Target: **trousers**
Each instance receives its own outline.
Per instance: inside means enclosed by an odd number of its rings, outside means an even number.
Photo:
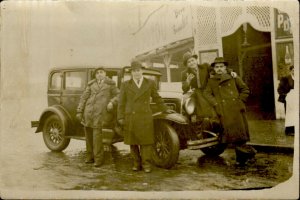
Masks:
[[[102,133],[102,129],[100,128],[95,128],[85,127],[86,146],[86,150],[87,160],[95,160],[93,161],[97,164],[103,163],[104,151],[102,139],[103,138]]]
[[[135,167],[136,166],[140,166],[142,164],[143,167],[150,167],[151,163],[152,151],[152,145],[130,145],[130,152],[134,162]]]

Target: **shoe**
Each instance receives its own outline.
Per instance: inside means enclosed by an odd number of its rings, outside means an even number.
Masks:
[[[102,166],[102,163],[96,162],[95,164],[94,162],[94,167],[98,167],[97,168]]]
[[[134,164],[132,168],[133,171],[137,171],[141,170],[141,166],[138,164]]]
[[[236,162],[241,166],[245,166],[248,160],[250,160],[254,158],[256,153],[258,152],[251,146],[247,145],[241,145],[243,146],[236,147],[235,151],[236,153]]]
[[[94,159],[86,159],[85,162],[87,164],[89,164],[94,163]]]
[[[145,169],[144,167],[144,172],[146,173],[150,173],[152,171],[150,167],[146,167]]]
[[[104,161],[103,157],[102,159],[99,160],[95,160],[94,167],[99,167],[103,165]]]

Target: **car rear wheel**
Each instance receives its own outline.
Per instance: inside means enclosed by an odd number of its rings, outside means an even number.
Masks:
[[[71,139],[63,137],[65,136],[65,131],[66,131],[62,121],[57,115],[53,114],[53,115],[48,116],[44,123],[43,130],[43,138],[46,145],[51,151],[55,151],[59,152],[64,150],[65,149],[66,149],[70,142],[70,140]]]
[[[161,121],[155,121],[154,125],[155,133],[155,140],[153,156],[153,161],[156,166],[168,169],[175,165],[178,159],[180,146],[178,137],[175,131],[168,123]]]

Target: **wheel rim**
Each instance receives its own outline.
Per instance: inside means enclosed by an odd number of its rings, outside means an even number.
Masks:
[[[157,155],[161,158],[164,159],[168,158],[169,154],[170,156],[170,151],[169,147],[171,146],[171,141],[169,137],[168,136],[168,132],[165,127],[164,129],[161,125],[160,128],[157,134],[156,135],[156,147],[155,145]]]
[[[54,144],[57,145],[61,143],[63,139],[63,128],[60,122],[55,120],[55,121],[50,122],[47,129],[47,135],[49,136],[49,140]]]

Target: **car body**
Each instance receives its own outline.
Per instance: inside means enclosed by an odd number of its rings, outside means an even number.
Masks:
[[[43,132],[43,138],[46,145],[51,151],[62,151],[69,145],[70,139],[85,139],[83,127],[76,117],[76,110],[81,96],[92,77],[95,67],[62,67],[60,68],[54,68],[49,72],[47,94],[48,106],[41,114],[39,121],[32,121],[32,127],[37,127],[36,132]],[[169,114],[160,113],[155,103],[151,103],[151,107],[154,120],[155,140],[153,158],[153,162],[158,166],[165,168],[170,168],[177,162],[179,154],[179,150],[188,148],[193,149],[200,149],[207,154],[219,154],[223,152],[224,148],[219,148],[218,135],[213,132],[214,130],[201,131],[201,121],[193,120],[195,105],[189,93],[184,95],[179,92],[165,92],[159,91],[160,94],[169,108],[176,112]],[[113,113],[110,119],[105,123],[102,131],[104,135],[103,142],[108,145],[122,140],[122,130],[119,126],[115,126],[116,123],[112,123],[115,119],[116,113]],[[116,82],[118,89],[123,82],[131,78],[129,66],[121,68],[113,68],[105,67],[107,76]],[[159,87],[159,81],[161,73],[153,68],[144,68],[143,75],[147,78],[154,80]],[[198,135],[207,135],[199,140]]]

